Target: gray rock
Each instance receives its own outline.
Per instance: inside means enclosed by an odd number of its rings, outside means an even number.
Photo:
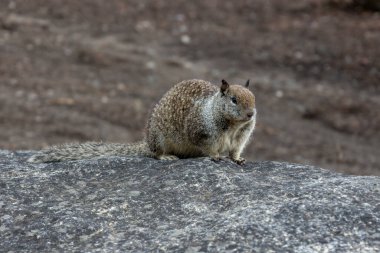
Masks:
[[[50,252],[54,251],[81,252],[107,251],[112,252],[261,252],[380,252],[380,178],[345,175],[309,166],[272,162],[249,163],[242,167],[227,161],[216,163],[206,158],[171,161],[160,161],[144,158],[117,157],[46,164],[29,164],[24,161],[32,152],[18,152],[0,151],[0,251]]]

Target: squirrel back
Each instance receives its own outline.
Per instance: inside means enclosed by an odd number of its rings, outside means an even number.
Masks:
[[[102,156],[125,155],[138,155],[163,159],[172,159],[205,156],[211,157],[215,160],[219,160],[222,153],[227,152],[229,157],[234,161],[241,164],[245,161],[240,155],[248,140],[255,126],[256,111],[254,94],[246,88],[250,82],[248,80],[245,87],[238,85],[230,85],[224,80],[219,88],[211,83],[201,80],[187,80],[177,84],[168,91],[157,104],[148,120],[145,140],[135,144],[113,144],[99,143],[69,144],[54,147],[44,150],[30,158],[29,162],[45,162],[82,159]]]

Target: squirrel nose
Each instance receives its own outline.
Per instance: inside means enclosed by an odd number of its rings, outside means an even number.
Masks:
[[[248,112],[247,115],[248,118],[253,118],[251,117],[255,114],[252,112]]]

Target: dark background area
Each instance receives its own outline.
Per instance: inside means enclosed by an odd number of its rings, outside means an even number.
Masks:
[[[380,16],[378,12],[340,3],[345,1],[311,0],[297,1],[287,0],[181,1],[101,0],[59,0],[7,1],[0,1],[0,148],[13,150],[42,148],[53,144],[90,141],[129,142],[142,139],[146,120],[153,106],[172,85],[184,79],[205,79],[217,84],[224,78],[231,83],[243,83],[249,78],[257,99],[258,121],[253,140],[245,152],[245,157],[251,160],[276,160],[310,164],[347,173],[380,175]]]

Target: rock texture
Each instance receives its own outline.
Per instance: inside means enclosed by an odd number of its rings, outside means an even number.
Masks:
[[[215,163],[206,158],[163,162],[152,159],[121,157],[47,164],[29,164],[24,161],[32,152],[18,152],[0,151],[0,249],[4,251],[49,252],[53,251],[82,252],[108,251],[113,252],[145,252],[149,251],[162,252],[380,252],[380,178],[342,175],[330,171],[308,166],[274,162],[249,163],[242,167],[227,161]]]

